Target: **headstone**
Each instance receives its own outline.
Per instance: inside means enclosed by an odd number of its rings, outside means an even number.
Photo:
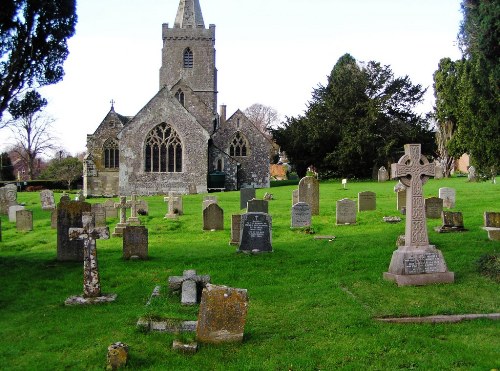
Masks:
[[[202,209],[205,209],[209,205],[214,203],[217,204],[218,202],[217,196],[204,196],[203,202],[202,205]]]
[[[17,211],[24,210],[25,208],[25,206],[19,205],[12,205],[14,206],[10,206],[8,212],[9,217],[9,221],[15,223],[16,221],[16,219]]]
[[[197,194],[197,188],[195,184],[191,183],[188,186],[188,193],[191,194]]]
[[[43,211],[44,210],[54,210],[56,206],[54,196],[54,194],[52,190],[42,190],[40,193],[41,203]]]
[[[299,202],[299,191],[298,189],[294,189],[292,192],[292,206],[297,203]]]
[[[194,305],[198,303],[201,296],[201,292],[206,285],[210,283],[211,279],[210,275],[197,275],[196,270],[183,270],[183,276],[170,276],[168,279],[168,285],[171,292],[176,293],[180,292],[181,296],[181,305]]]
[[[500,241],[500,213],[498,212],[484,212],[484,225],[483,229],[487,231],[488,233],[488,238],[491,240],[496,241]]]
[[[442,226],[434,229],[440,233],[457,232],[462,232],[468,230],[464,228],[463,217],[461,212],[442,211]]]
[[[53,209],[51,213],[51,227],[52,229],[56,229],[57,227],[57,209]]]
[[[61,195],[60,199],[60,203],[69,202],[72,200],[70,199],[69,195],[65,192]]]
[[[94,215],[95,225],[97,227],[105,227],[106,225],[106,211],[103,205],[101,204],[91,204],[91,211]]]
[[[302,202],[300,202],[292,206],[291,217],[291,228],[310,227],[311,225],[311,221],[312,213],[311,208],[309,204]]]
[[[130,204],[127,203],[126,196],[120,196],[120,202],[118,203],[114,203],[114,205],[115,209],[119,209],[120,211],[119,216],[120,214],[120,219],[116,226],[112,235],[114,237],[119,237],[123,236],[123,231],[127,226],[128,225],[126,221],[126,209],[130,208]]]
[[[269,211],[269,201],[265,200],[261,200],[254,199],[247,201],[247,212],[259,212],[268,213]]]
[[[240,242],[238,250],[240,252],[253,253],[268,252],[272,252],[272,219],[269,214],[257,212],[251,212],[242,215],[241,219],[240,234]]]
[[[442,165],[441,162],[437,161],[435,161],[435,174],[434,179],[442,179],[444,176],[444,170]]]
[[[75,201],[85,202],[84,201],[86,200],[83,190],[80,190],[75,197]]]
[[[149,209],[147,201],[143,200],[139,200],[138,203],[137,213],[140,215],[148,215],[149,213]]]
[[[241,189],[240,190],[240,209],[243,209],[247,207],[247,202],[250,200],[254,199],[256,196],[256,192],[255,188],[243,188]]]
[[[133,258],[145,260],[149,259],[148,258],[148,229],[144,226],[127,226],[123,232],[123,259],[127,260]]]
[[[32,231],[33,229],[33,212],[30,210],[18,210],[16,213],[16,227],[18,231]]]
[[[0,214],[2,214],[7,215],[9,211],[9,207],[15,205],[17,205],[17,186],[14,184],[8,184],[0,189]]]
[[[198,321],[196,331],[196,337],[198,341],[206,343],[242,342],[248,309],[248,297],[247,290],[214,285],[208,284],[203,292],[199,310]]]
[[[182,197],[181,195],[177,195],[173,192],[169,192],[169,196],[164,197],[164,202],[168,202],[167,208],[167,212],[164,217],[166,219],[177,219],[179,215],[182,215]]]
[[[107,199],[103,204],[105,210],[106,216],[106,218],[117,218],[118,216],[118,209],[114,207],[115,203],[115,202],[110,199]]]
[[[231,217],[231,239],[229,243],[231,245],[239,245],[240,239],[240,234],[241,218],[241,214],[233,214]]]
[[[442,187],[443,188],[439,188],[439,198],[443,200],[443,206],[444,208],[448,208],[450,209],[455,207],[456,193],[456,192],[454,188]]]
[[[91,212],[91,206],[89,203],[77,201],[70,201],[62,197],[60,202],[57,207],[57,261],[75,261],[79,262],[83,261],[84,255],[83,247],[85,243],[81,240],[69,240],[69,228],[81,228],[83,212]]]
[[[349,180],[345,178],[343,179],[342,180],[342,185],[344,190],[346,190],[347,185],[348,181]]]
[[[359,212],[363,211],[376,210],[376,195],[374,192],[366,191],[367,192],[362,192],[358,193],[358,210]]]
[[[406,186],[400,182],[398,182],[394,188],[394,192],[398,193],[397,194],[397,210],[402,211],[406,206]]]
[[[108,348],[107,357],[107,369],[116,370],[120,368],[125,367],[128,361],[129,346],[127,344],[120,342],[111,344]]]
[[[336,202],[336,225],[341,225],[356,224],[356,202],[345,198]]]
[[[438,219],[441,217],[441,213],[443,210],[443,200],[440,198],[435,197],[425,198],[425,210],[426,218],[433,219]]]
[[[132,194],[131,199],[126,202],[128,206],[129,206],[131,210],[131,214],[129,218],[127,220],[127,225],[134,225],[136,226],[141,224],[137,213],[140,202],[137,200],[137,196],[136,194]]]
[[[383,166],[379,168],[378,173],[378,182],[386,182],[388,179],[389,181],[389,176],[388,172],[384,166]]]
[[[319,215],[319,184],[318,180],[314,177],[310,176],[306,176],[300,180],[299,185],[299,202],[304,202],[308,203],[311,207],[312,215]]]
[[[469,182],[473,182],[477,181],[477,175],[476,170],[474,166],[470,166],[468,169],[468,180]]]
[[[210,203],[203,211],[203,230],[224,230],[224,224],[223,211],[221,207],[215,203]]]
[[[392,178],[400,180],[407,188],[407,213],[405,233],[405,244],[393,252],[388,271],[383,275],[386,280],[395,281],[399,286],[414,285],[423,285],[437,283],[452,283],[454,279],[454,273],[448,271],[443,255],[435,246],[429,244],[423,195],[423,186],[434,173],[434,164],[430,164],[425,156],[421,155],[421,144],[406,144],[405,153],[396,164],[392,164]]]

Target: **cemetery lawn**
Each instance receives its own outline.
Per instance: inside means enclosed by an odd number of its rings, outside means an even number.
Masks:
[[[437,196],[439,187],[454,187],[457,195],[455,211],[461,211],[468,233],[440,234],[433,231],[441,220],[428,220],[429,241],[442,251],[450,271],[455,272],[455,283],[417,287],[400,287],[382,279],[383,272],[387,271],[397,236],[404,233],[404,223],[387,224],[382,221],[383,216],[398,216],[393,182],[350,182],[344,191],[339,180],[320,184],[320,215],[312,217],[315,235],[336,235],[335,241],[313,240],[313,235],[290,229],[290,211],[293,186],[256,190],[259,199],[268,191],[275,195],[269,206],[273,221],[273,253],[257,255],[236,254],[235,247],[229,245],[231,214],[239,212],[239,192],[218,193],[219,204],[224,210],[224,231],[202,232],[202,195],[184,196],[184,215],[177,220],[162,219],[167,210],[162,196],[148,197],[149,215],[139,217],[149,230],[149,261],[123,261],[121,237],[96,241],[103,293],[117,293],[115,303],[85,307],[65,307],[64,299],[82,292],[82,264],[56,262],[56,230],[50,228],[50,213],[41,209],[39,193],[19,193],[17,199],[34,213],[34,232],[17,232],[14,224],[2,215],[2,241],[0,245],[0,366],[3,370],[101,370],[105,367],[107,346],[120,340],[130,346],[129,369],[160,370],[323,370],[346,369],[394,370],[400,369],[439,370],[487,370],[500,368],[500,321],[485,319],[444,324],[397,324],[380,322],[376,318],[500,312],[500,283],[478,274],[476,261],[485,253],[500,253],[500,242],[490,241],[482,227],[484,210],[500,212],[500,185],[489,182],[469,184],[464,177],[429,181],[424,187],[425,197]],[[196,355],[181,355],[171,350],[173,339],[191,340],[194,335],[177,335],[139,331],[135,326],[140,316],[196,320],[197,308],[181,308],[179,298],[167,294],[166,285],[169,275],[181,275],[185,269],[196,269],[199,274],[211,274],[212,283],[247,289],[250,300],[243,344],[201,345]],[[355,200],[360,191],[372,191],[377,193],[377,210],[358,213],[355,226],[335,226],[335,201],[344,198]],[[163,300],[148,309],[145,304],[156,285],[162,285]],[[111,232],[118,219],[107,219]],[[93,204],[103,199],[89,199]]]

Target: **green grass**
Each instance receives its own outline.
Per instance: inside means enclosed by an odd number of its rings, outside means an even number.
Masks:
[[[98,240],[98,254],[103,292],[118,294],[117,301],[111,304],[87,307],[66,307],[63,300],[82,291],[82,264],[56,262],[56,231],[50,228],[50,213],[40,209],[39,193],[20,193],[17,199],[34,212],[34,232],[17,232],[13,223],[3,216],[0,249],[0,368],[8,370],[100,370],[105,366],[106,349],[112,342],[123,341],[131,347],[129,369],[162,370],[308,370],[361,369],[384,370],[412,369],[427,370],[488,370],[500,367],[500,323],[487,319],[450,324],[390,324],[376,321],[374,317],[500,312],[499,284],[477,272],[477,261],[483,254],[499,253],[500,243],[489,240],[481,228],[483,211],[500,211],[500,186],[489,183],[467,183],[465,178],[431,180],[424,187],[425,197],[437,196],[439,187],[447,186],[457,188],[456,211],[463,211],[464,223],[469,232],[457,234],[438,234],[432,230],[441,220],[428,220],[430,242],[442,250],[450,271],[455,272],[455,284],[400,288],[382,279],[382,273],[387,270],[397,237],[404,232],[404,224],[385,224],[382,216],[398,215],[393,187],[395,183],[350,182],[346,191],[338,181],[321,183],[320,215],[312,218],[315,233],[338,236],[333,242],[313,240],[313,236],[289,228],[292,186],[258,190],[256,195],[261,198],[267,190],[275,196],[269,208],[273,219],[273,253],[258,255],[235,254],[235,246],[229,246],[231,214],[239,212],[239,192],[218,193],[219,203],[224,210],[225,231],[202,232],[201,202],[204,195],[184,196],[184,215],[178,221],[162,219],[167,209],[162,197],[148,197],[150,215],[139,217],[149,230],[149,261],[124,261],[121,257],[122,239]],[[243,344],[213,346],[202,345],[197,354],[188,356],[173,352],[170,347],[176,335],[140,332],[135,326],[139,317],[146,314],[189,319],[196,315],[196,308],[182,309],[179,297],[168,296],[151,310],[144,307],[154,287],[160,284],[165,291],[168,275],[181,275],[184,269],[196,269],[199,274],[210,274],[213,283],[248,289],[250,304]],[[366,190],[377,192],[377,210],[359,213],[356,226],[335,226],[335,201],[344,198],[356,199],[358,192]],[[111,230],[118,220],[107,220]]]

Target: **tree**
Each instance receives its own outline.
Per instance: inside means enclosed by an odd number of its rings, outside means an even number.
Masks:
[[[64,180],[68,186],[68,190],[71,190],[71,184],[83,176],[83,163],[76,157],[69,156],[67,157],[61,158],[57,157],[51,160],[48,167],[44,170],[40,176],[40,179]]]
[[[67,40],[74,35],[77,20],[76,11],[76,0],[53,0],[49,1],[37,0],[3,0],[0,12],[0,120],[14,98],[22,94],[26,87],[38,87],[58,83],[64,76],[63,63],[68,55]]]
[[[4,181],[8,181],[15,180],[14,168],[12,164],[12,162],[8,153],[4,152],[0,154],[0,180]]]
[[[255,103],[249,107],[244,110],[244,114],[248,117],[261,132],[267,136],[269,135],[268,128],[275,124],[278,124],[279,120],[279,116],[277,111],[273,108],[259,103]]]
[[[41,155],[54,148],[53,137],[51,131],[51,125],[53,120],[43,115],[40,111],[47,105],[47,101],[36,91],[32,90],[27,92],[21,101],[15,97],[9,106],[9,112],[13,118],[13,122],[11,129],[16,140],[15,151],[21,159],[28,171],[29,180],[32,180],[34,175],[35,163],[36,158]]]

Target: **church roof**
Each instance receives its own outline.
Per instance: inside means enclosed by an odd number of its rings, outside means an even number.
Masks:
[[[199,0],[180,0],[178,9],[174,25],[175,28],[205,28]]]

